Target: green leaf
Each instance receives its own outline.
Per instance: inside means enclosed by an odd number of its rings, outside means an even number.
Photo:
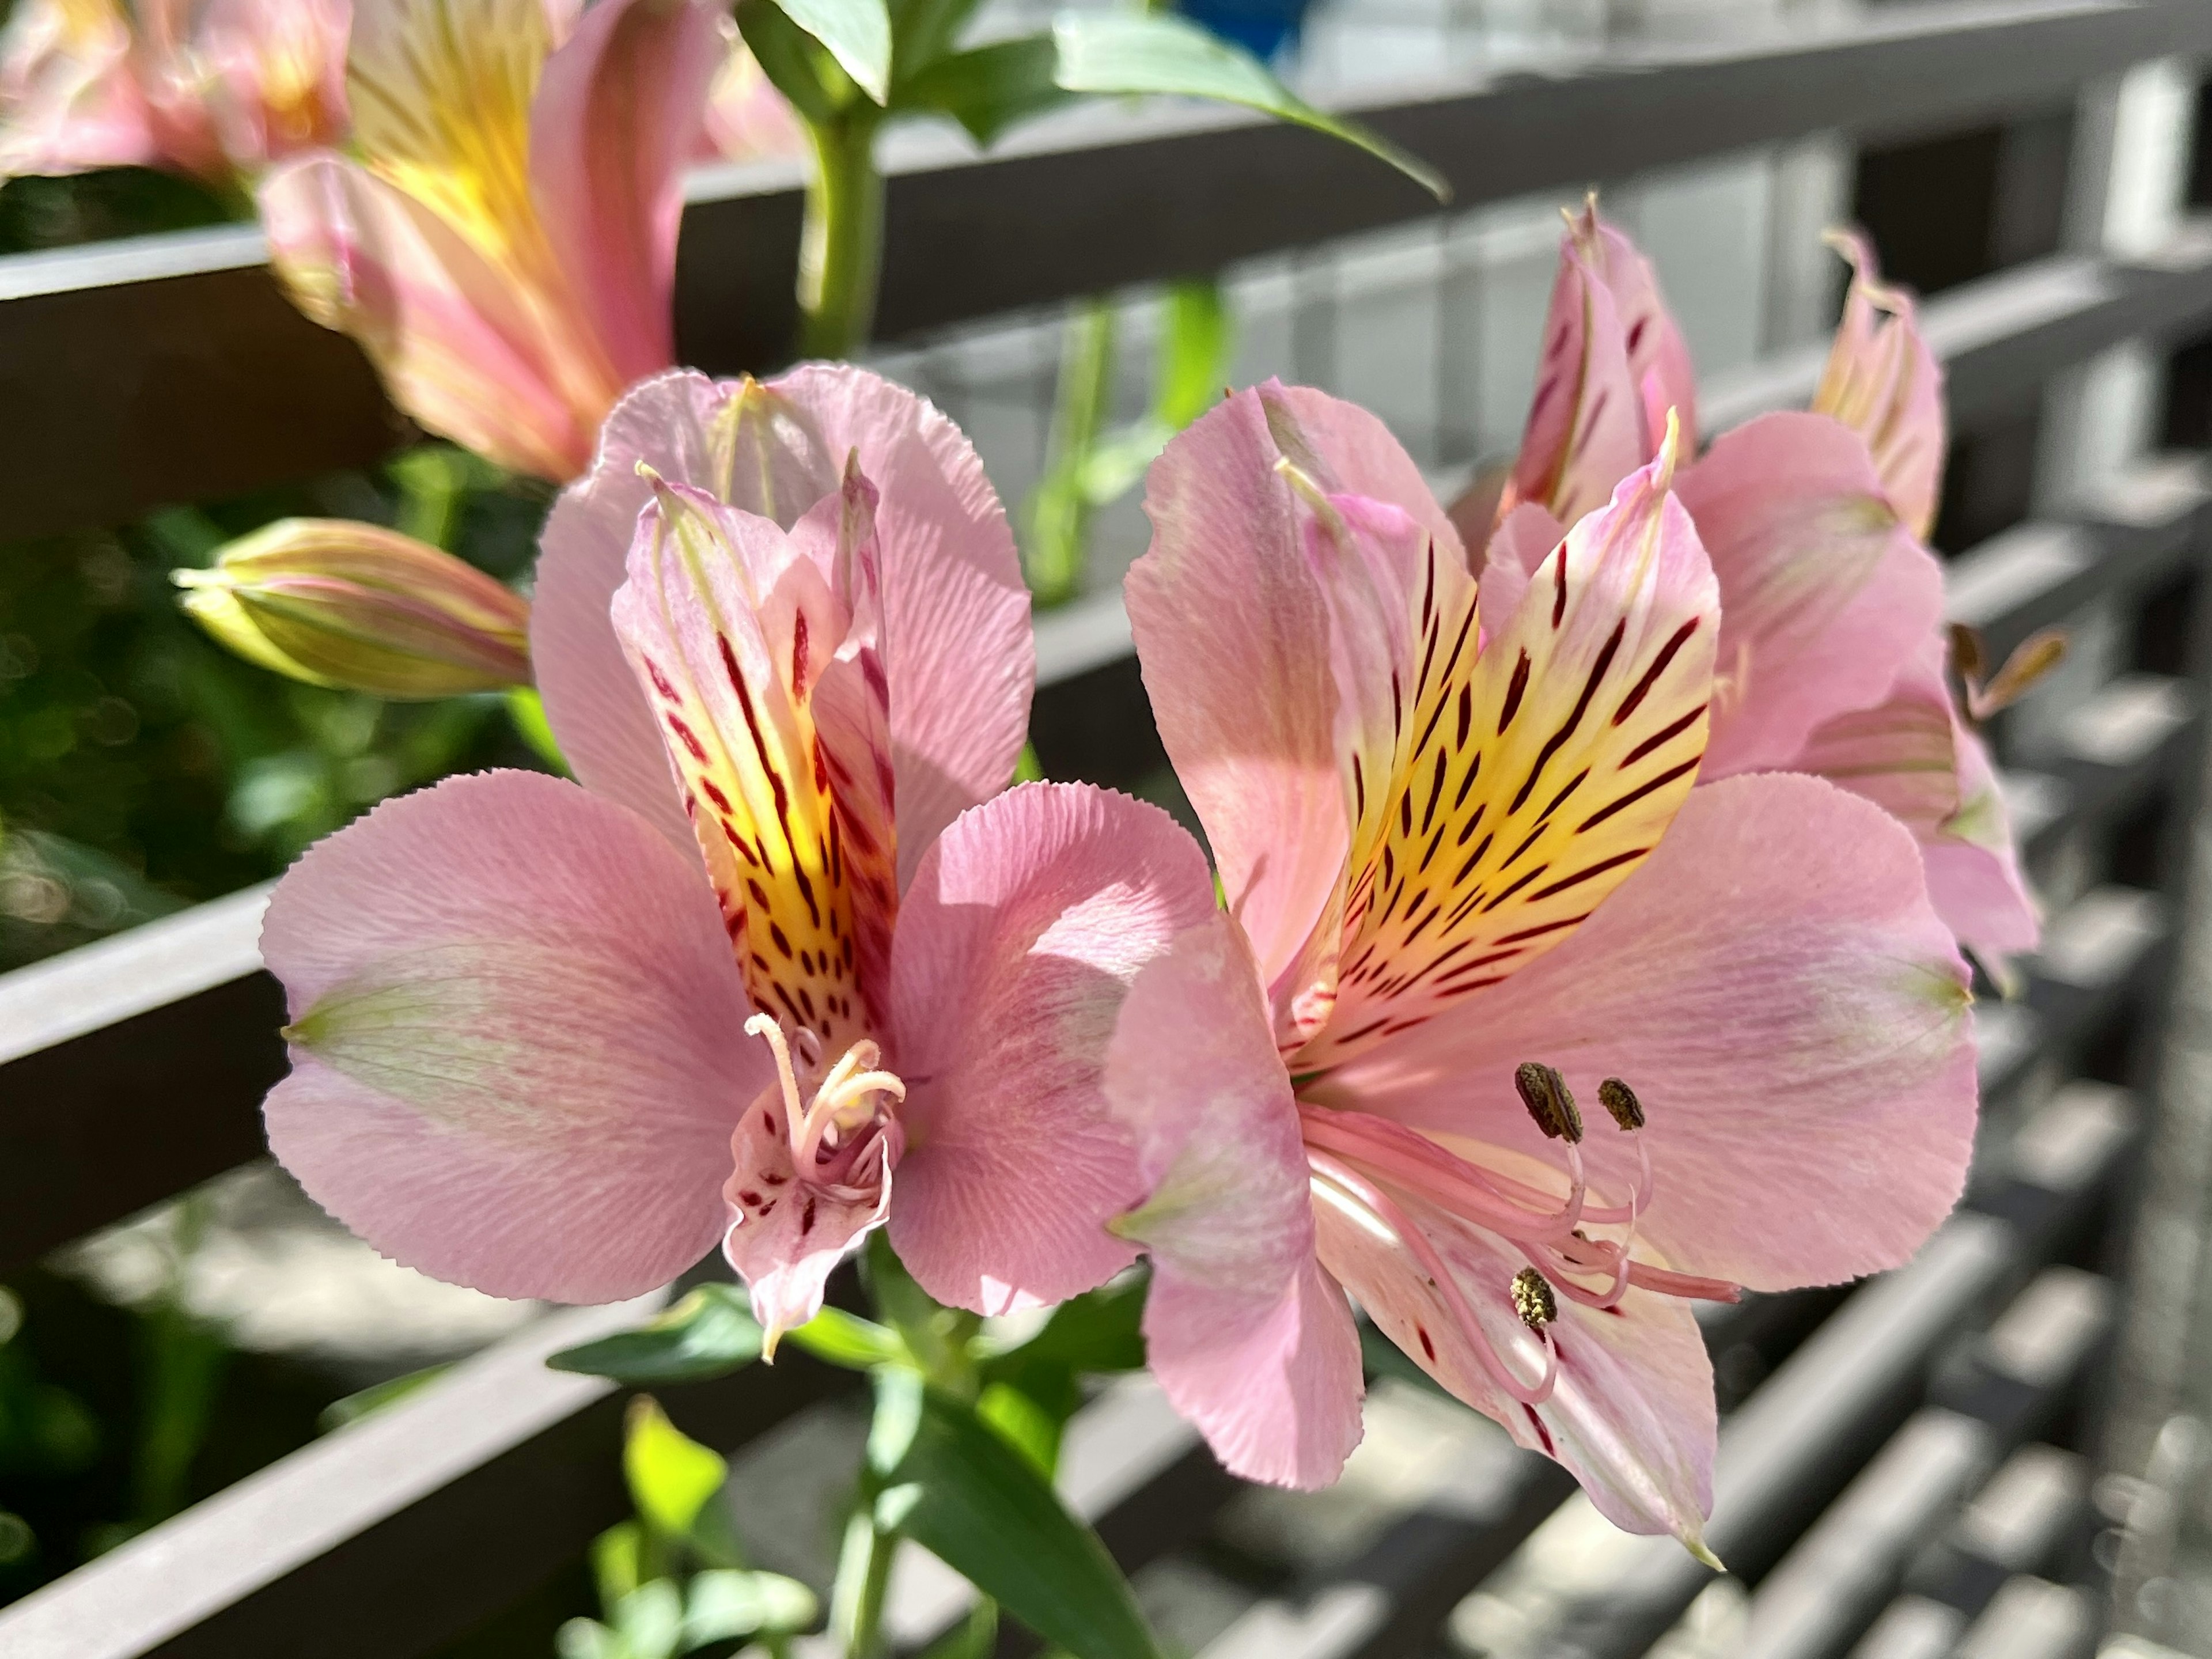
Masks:
[[[1054,1410],[1012,1384],[1000,1382],[986,1386],[975,1404],[977,1416],[1024,1456],[1040,1475],[1049,1480],[1055,1468],[1063,1425],[1062,1417]]]
[[[1012,124],[1072,100],[1076,94],[1056,83],[1057,52],[1053,36],[1040,35],[998,42],[942,57],[901,84],[894,105],[902,112],[933,112],[955,118],[981,145],[989,145]]]
[[[762,1632],[780,1635],[806,1630],[819,1616],[817,1598],[805,1584],[775,1573],[716,1569],[697,1574],[691,1579],[683,1626],[683,1645],[686,1650],[718,1641],[740,1640]]]
[[[505,693],[505,705],[511,722],[524,742],[558,775],[565,777],[573,775],[545,714],[540,693],[534,687],[517,686]]]
[[[825,1307],[805,1325],[791,1328],[785,1339],[820,1359],[851,1370],[868,1370],[876,1365],[903,1360],[908,1352],[896,1333],[888,1328],[835,1307]]]
[[[826,49],[851,78],[878,106],[886,103],[889,95],[892,57],[892,26],[884,0],[773,0],[792,21]]]
[[[623,1383],[647,1384],[703,1380],[726,1375],[759,1358],[762,1334],[751,1316],[747,1292],[734,1285],[711,1284],[699,1286],[641,1328],[555,1353],[546,1363],[554,1369],[599,1376]]]
[[[818,127],[833,120],[837,113],[836,101],[823,82],[818,45],[773,0],[739,0],[734,13],[740,33],[769,80],[805,121]]]
[[[899,102],[895,90],[919,73],[931,68],[949,51],[957,34],[975,9],[978,0],[890,0],[893,36],[894,103]]]
[[[652,1576],[646,1571],[646,1540],[644,1528],[635,1520],[620,1522],[600,1534],[590,1546],[589,1557],[595,1586],[603,1607],[611,1607]]]
[[[1055,21],[1054,32],[1058,48],[1057,84],[1077,93],[1181,95],[1204,98],[1249,107],[1350,143],[1401,170],[1443,201],[1449,199],[1449,185],[1434,168],[1364,127],[1316,109],[1285,88],[1255,57],[1188,21],[1164,14],[1114,10],[1062,13]]]
[[[555,1645],[558,1659],[630,1659],[626,1645],[614,1630],[586,1617],[567,1620],[556,1632]]]
[[[889,1368],[877,1374],[878,1410],[869,1443],[870,1465],[881,1486],[875,1514],[878,1527],[901,1531],[930,1550],[1044,1638],[1082,1659],[1159,1659],[1127,1581],[1093,1531],[1071,1514],[1032,1465],[968,1407],[905,1371]]]
[[[683,1538],[691,1533],[703,1509],[722,1486],[727,1476],[727,1465],[720,1455],[680,1432],[651,1396],[640,1395],[632,1401],[628,1414],[623,1455],[623,1471],[637,1511],[648,1526],[666,1535]]]
[[[1016,1381],[1027,1368],[1047,1364],[1087,1374],[1109,1373],[1141,1369],[1146,1361],[1141,1327],[1148,1279],[1141,1268],[1120,1275],[1106,1285],[1060,1304],[1035,1337],[988,1360],[982,1370],[986,1381]]]
[[[684,1612],[681,1590],[673,1581],[663,1578],[648,1581],[624,1597],[612,1608],[612,1622],[622,1640],[627,1659],[673,1659],[682,1634]]]

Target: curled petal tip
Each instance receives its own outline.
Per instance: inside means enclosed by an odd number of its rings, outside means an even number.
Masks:
[[[1671,487],[1679,457],[1681,428],[1679,409],[1670,405],[1667,412],[1664,434],[1655,462],[1654,482],[1656,489],[1662,490]]]
[[[1729,1571],[1724,1564],[1697,1533],[1692,1532],[1682,1534],[1680,1540],[1686,1551],[1701,1564],[1717,1572],[1724,1573]]]

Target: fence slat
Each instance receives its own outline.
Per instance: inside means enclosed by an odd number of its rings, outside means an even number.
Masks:
[[[208,499],[374,460],[404,434],[357,351],[293,313],[260,264],[256,234],[240,228],[0,260],[0,538],[116,523],[165,501]],[[1554,74],[1467,78],[1358,100],[1359,114],[1443,168],[1462,206],[1592,182],[1826,129],[1887,133],[1957,125],[2066,99],[2084,79],[2167,52],[2212,48],[2212,9],[2179,0],[2110,4],[2081,0],[1942,0],[1879,10],[1844,29],[1595,58]],[[1425,193],[1345,146],[1238,112],[1170,107],[1135,112],[1097,108],[976,158],[947,138],[921,133],[890,147],[881,332],[886,339],[1024,306],[1195,270],[1414,218],[1435,210]],[[717,373],[775,363],[790,339],[800,202],[797,169],[782,164],[725,170],[695,180],[679,259],[677,304],[679,355]]]

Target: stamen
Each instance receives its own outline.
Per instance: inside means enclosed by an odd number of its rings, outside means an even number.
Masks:
[[[1624,1133],[1640,1130],[1645,1126],[1645,1116],[1638,1097],[1624,1081],[1617,1078],[1607,1078],[1600,1084],[1599,1095],[1601,1103]]]
[[[1563,1206],[1557,1209],[1533,1207],[1555,1202],[1548,1193],[1469,1163],[1416,1132],[1358,1114],[1339,1114],[1320,1108],[1301,1105],[1302,1128],[1307,1142],[1345,1157],[1449,1208],[1454,1214],[1508,1237],[1559,1237],[1571,1231],[1582,1216],[1586,1186],[1579,1151],[1570,1144],[1566,1151],[1570,1189]]]
[[[748,1034],[763,1037],[770,1046],[779,1073],[784,1100],[788,1137],[795,1154],[801,1130],[802,1106],[788,1044],[777,1021],[767,1014],[757,1013],[747,1019],[744,1029]]]
[[[1515,1074],[1516,1089],[1540,1128],[1549,1138],[1578,1144],[1585,1133],[1578,1108],[1559,1071],[1541,1062],[1528,1061],[1517,1066]]]
[[[1512,1281],[1511,1294],[1516,1312],[1529,1329],[1540,1333],[1558,1317],[1558,1307],[1551,1284],[1532,1267],[1522,1268]]]
[[[1431,1241],[1384,1192],[1335,1158],[1309,1147],[1309,1167],[1347,1196],[1364,1206],[1395,1233],[1444,1303],[1485,1371],[1497,1386],[1522,1405],[1540,1405],[1549,1400],[1557,1379],[1556,1351],[1547,1343],[1545,1374],[1533,1385],[1519,1379],[1492,1346],[1480,1320]]]

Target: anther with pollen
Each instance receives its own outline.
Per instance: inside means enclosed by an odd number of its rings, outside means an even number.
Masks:
[[[1515,1071],[1515,1084],[1521,1098],[1546,1137],[1578,1144],[1583,1136],[1583,1126],[1577,1106],[1559,1071],[1540,1062],[1529,1061],[1520,1064]]]
[[[1557,1299],[1551,1284],[1533,1267],[1523,1267],[1514,1278],[1511,1286],[1511,1296],[1516,1313],[1529,1329],[1539,1332],[1557,1318]]]
[[[1623,1132],[1633,1132],[1642,1129],[1645,1123],[1644,1112],[1636,1094],[1622,1079],[1609,1077],[1600,1083],[1599,1100]]]

